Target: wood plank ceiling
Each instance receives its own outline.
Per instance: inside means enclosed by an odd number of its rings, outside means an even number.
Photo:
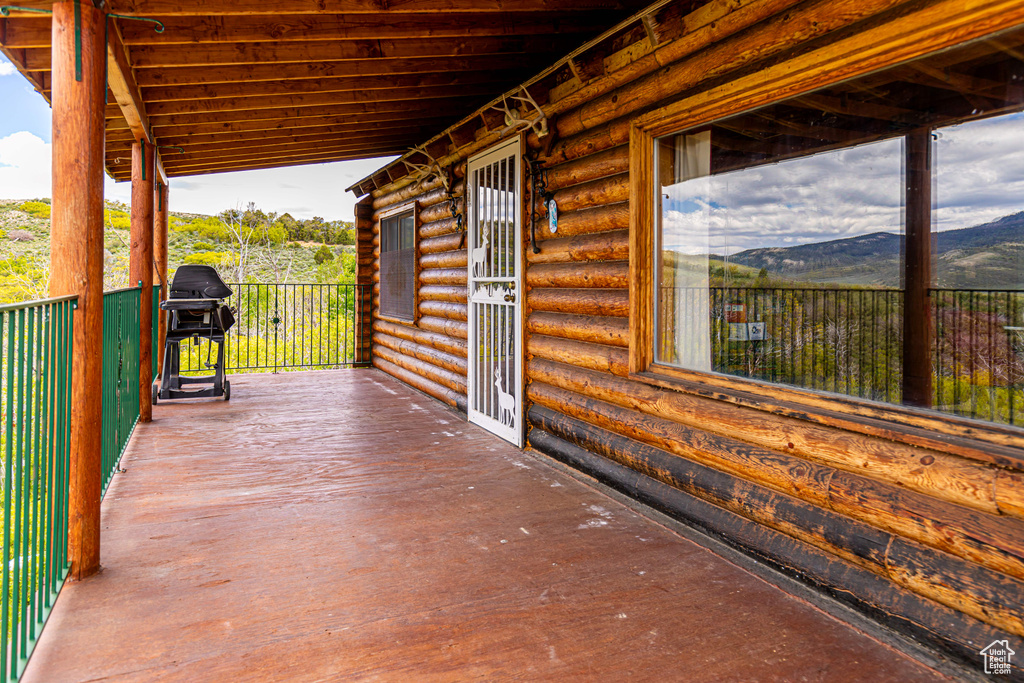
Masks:
[[[116,180],[130,180],[133,133],[116,100],[132,96],[157,145],[168,177],[387,156],[405,152],[648,4],[648,0],[229,0],[220,3],[197,0],[110,0],[108,12],[159,20],[165,28],[159,34],[153,22],[111,18],[108,53],[121,67],[125,83],[110,82],[106,123],[106,166]],[[49,102],[50,82],[50,18],[46,15],[14,11],[0,22],[0,50]],[[53,3],[28,0],[16,4],[47,9]]]

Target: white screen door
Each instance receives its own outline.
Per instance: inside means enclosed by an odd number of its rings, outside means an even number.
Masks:
[[[520,145],[518,138],[471,159],[467,171],[469,330],[468,369],[468,419],[518,446],[522,445],[521,312],[522,287],[520,281],[521,272]]]

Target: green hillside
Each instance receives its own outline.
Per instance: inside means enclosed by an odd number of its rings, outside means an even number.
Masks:
[[[185,262],[215,266],[226,282],[302,283],[353,283],[355,270],[354,237],[351,223],[319,219],[300,220],[285,214],[265,213],[251,203],[245,210],[227,210],[216,216],[171,212],[169,228],[169,273]],[[0,200],[0,304],[47,297],[48,291],[50,239],[50,208],[48,199],[33,201]],[[128,286],[130,227],[129,207],[117,202],[107,202],[105,211],[104,256],[104,290]]]
[[[850,285],[900,287],[902,235],[880,232],[851,238],[813,243],[790,247],[749,249],[730,256],[729,262],[755,269],[764,269],[774,277],[812,283],[832,283]],[[939,287],[958,288],[1024,289],[1024,212],[1008,215],[991,222],[967,228],[934,233],[934,263],[936,282]]]

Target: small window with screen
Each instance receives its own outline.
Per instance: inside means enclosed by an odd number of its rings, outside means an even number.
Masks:
[[[411,321],[415,320],[416,250],[416,235],[414,211],[410,210],[381,219],[380,236],[380,314],[385,317]]]

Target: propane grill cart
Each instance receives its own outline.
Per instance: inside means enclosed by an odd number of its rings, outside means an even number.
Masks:
[[[163,367],[159,385],[153,387],[153,403],[159,400],[224,396],[225,400],[230,399],[230,383],[224,379],[225,336],[235,321],[232,311],[222,302],[233,293],[212,267],[203,265],[182,265],[176,271],[169,293],[169,298],[159,306],[167,315],[166,336]],[[211,365],[208,352],[206,367],[214,370],[214,375],[199,377],[181,377],[180,372],[180,344],[191,338],[197,346],[201,337],[218,344],[217,361]],[[186,389],[182,385],[213,385],[204,388]]]

